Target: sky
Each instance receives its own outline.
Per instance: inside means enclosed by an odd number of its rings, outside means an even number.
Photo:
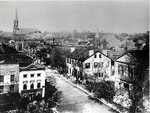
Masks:
[[[13,22],[15,18],[15,10],[17,7],[18,13],[19,23],[19,27],[24,28],[36,28],[42,31],[56,32],[67,31],[71,31],[75,29],[78,31],[92,31],[96,32],[100,31],[107,32],[122,33],[120,32],[134,33],[145,32],[149,30],[149,19],[148,17],[149,13],[148,0],[120,0],[122,1],[116,0],[111,0],[87,1],[83,0],[81,1],[25,1],[0,1],[0,30],[7,31],[11,31],[12,33],[13,27]]]

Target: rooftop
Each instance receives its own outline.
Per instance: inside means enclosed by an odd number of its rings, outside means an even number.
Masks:
[[[31,64],[25,67],[20,67],[20,71],[25,71],[38,70],[45,70],[45,66],[44,65],[36,64]]]
[[[28,28],[18,28],[18,30],[16,30],[16,34],[21,34],[25,35],[31,33],[33,33],[39,31],[38,29]]]
[[[103,51],[98,48],[92,47],[81,47],[83,48],[80,47],[78,48],[77,48],[71,53],[70,54],[68,57],[71,58],[81,61],[85,61],[86,59],[90,57],[89,54],[89,50],[94,50],[94,54],[93,55],[98,52],[99,52],[106,56],[106,55],[101,52]],[[92,56],[92,55],[91,54],[91,56]],[[107,55],[107,57],[108,57],[108,56]]]

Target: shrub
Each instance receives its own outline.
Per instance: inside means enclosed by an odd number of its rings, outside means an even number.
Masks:
[[[113,83],[103,82],[98,82],[100,83],[96,83],[94,87],[94,93],[95,97],[99,98],[103,98],[107,101],[112,101],[113,100],[113,96],[115,96],[115,90],[113,85],[111,84]]]
[[[91,92],[92,91],[93,92],[95,97],[98,98],[103,98],[107,101],[112,101],[113,100],[113,96],[115,96],[115,91],[114,86],[112,82],[100,82],[96,83],[92,82],[89,82],[86,86],[87,89]]]

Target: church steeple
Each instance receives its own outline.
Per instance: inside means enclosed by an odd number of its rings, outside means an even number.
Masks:
[[[18,21],[19,23],[18,19],[18,15],[17,10],[16,8],[16,13],[14,23],[14,28],[18,28]]]
[[[16,31],[18,29],[18,25],[19,21],[18,22],[18,17],[17,8],[16,11],[14,23],[13,29],[14,35]]]
[[[16,10],[16,20],[18,20],[18,16],[17,9]]]

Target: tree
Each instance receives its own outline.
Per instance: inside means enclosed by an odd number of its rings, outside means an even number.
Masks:
[[[132,89],[133,90],[129,91],[129,97],[131,100],[132,104],[131,104],[129,112],[132,113],[136,113],[143,110],[143,102],[142,98],[143,100],[144,89],[148,89],[148,87],[150,86],[146,85],[146,81],[148,80],[148,76],[149,60],[149,46],[147,45],[143,48],[144,49],[140,51],[140,54],[133,54],[138,60],[139,61],[132,60],[135,59],[131,57],[131,62],[134,62],[135,63],[134,70],[134,74],[133,74],[130,76],[129,76],[132,81]]]
[[[47,82],[46,80],[45,87],[45,101],[49,108],[55,107],[57,104],[58,102],[59,104],[60,100],[61,92],[57,90],[56,86],[54,85],[56,85],[54,81],[54,78],[52,77],[51,76]]]
[[[62,69],[65,69],[66,67],[65,56],[63,52],[64,51],[60,49],[56,47],[52,49],[51,54],[51,66],[54,67],[58,67],[58,68],[62,67]]]

